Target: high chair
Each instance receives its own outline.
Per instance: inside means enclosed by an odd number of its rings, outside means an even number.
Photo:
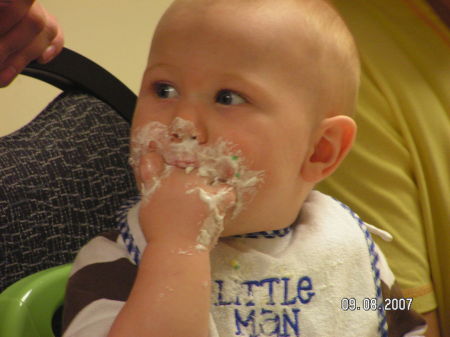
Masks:
[[[0,337],[52,337],[59,334],[58,324],[51,324],[60,320],[52,317],[60,315],[70,265],[80,247],[97,234],[114,228],[117,209],[127,200],[137,194],[132,171],[128,163],[129,128],[136,100],[135,94],[116,78],[95,63],[68,49],[64,49],[62,53],[49,64],[43,65],[34,62],[25,69],[24,74],[37,78],[60,88],[64,91],[32,121],[16,132],[0,138],[0,234],[0,293],[0,333]]]
[[[64,300],[65,288],[71,267],[71,263],[47,269],[28,276],[16,282],[0,294],[0,336],[23,337],[54,337],[56,332],[59,336],[61,314],[61,307]]]

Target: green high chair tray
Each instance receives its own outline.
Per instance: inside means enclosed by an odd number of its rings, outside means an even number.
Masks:
[[[63,304],[65,292],[65,288],[72,265],[66,264],[44,270],[28,276],[18,281],[9,287],[0,294],[0,337],[54,337],[52,322],[53,317],[58,308]]]

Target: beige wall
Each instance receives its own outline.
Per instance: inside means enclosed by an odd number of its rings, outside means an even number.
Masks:
[[[172,0],[133,0],[129,1],[107,0],[41,0],[41,2],[51,13],[57,17],[65,33],[66,46],[80,53],[101,65],[114,74],[136,93],[139,89],[141,74],[144,68],[150,41],[157,21]],[[27,123],[37,114],[58,94],[59,90],[44,83],[24,76],[20,76],[8,87],[0,90],[0,136],[11,133]]]

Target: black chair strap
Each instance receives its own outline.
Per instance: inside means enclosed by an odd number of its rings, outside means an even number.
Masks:
[[[41,64],[35,61],[30,63],[24,70],[22,74],[42,80],[63,90],[75,89],[85,91],[89,93],[108,104],[115,110],[129,123],[131,123],[137,97],[131,90],[113,75],[97,64],[77,53],[65,47],[62,52],[53,60],[47,64]]]

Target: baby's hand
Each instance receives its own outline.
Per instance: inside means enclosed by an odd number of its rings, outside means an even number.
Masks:
[[[185,169],[166,165],[160,155],[155,152],[150,152],[142,156],[139,165],[135,169],[137,180],[141,182],[141,187],[143,191],[143,199],[140,210],[140,224],[147,241],[164,241],[184,250],[200,246],[209,249],[213,247],[236,201],[235,189],[226,184],[211,186],[205,177],[200,177],[195,168],[187,174]],[[214,227],[219,229],[210,228],[212,240],[205,245],[198,241],[204,238],[205,226]]]

